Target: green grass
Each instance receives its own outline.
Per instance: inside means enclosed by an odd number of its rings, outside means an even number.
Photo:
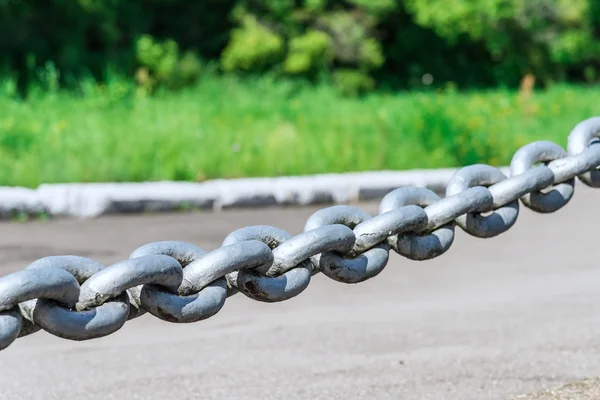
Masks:
[[[527,102],[513,92],[502,90],[471,93],[441,92],[420,93],[372,94],[362,98],[344,98],[328,86],[310,87],[288,82],[275,83],[267,79],[245,81],[231,77],[205,78],[194,87],[181,92],[146,97],[137,95],[131,84],[116,82],[103,86],[83,84],[79,93],[32,90],[26,101],[16,98],[12,81],[0,82],[0,184],[35,187],[41,183],[170,180],[200,181],[213,178],[290,175],[367,170],[449,167],[481,162],[495,165],[508,164],[514,151],[530,141],[545,139],[565,145],[569,131],[581,120],[600,114],[600,90],[560,86],[535,94]]]

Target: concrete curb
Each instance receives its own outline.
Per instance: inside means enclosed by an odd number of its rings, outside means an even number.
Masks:
[[[0,219],[20,214],[46,214],[50,216],[61,216],[90,218],[108,214],[171,211],[185,209],[219,210],[233,208],[272,206],[301,206],[319,204],[338,204],[381,199],[387,192],[402,186],[426,187],[442,195],[448,181],[458,169],[440,169],[434,170],[388,171],[271,178],[252,178],[228,180],[214,180],[201,183],[175,182],[168,181],[139,183],[46,184],[33,189],[15,187],[0,187]],[[508,177],[508,169],[503,166],[502,170]]]

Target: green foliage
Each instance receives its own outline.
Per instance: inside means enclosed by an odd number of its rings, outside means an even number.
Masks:
[[[115,74],[132,79],[135,75],[145,89],[152,90],[158,87],[179,88],[191,85],[205,70],[201,65],[220,65],[222,72],[250,75],[270,72],[270,76],[307,78],[315,82],[322,78],[332,78],[338,81],[363,81],[360,87],[407,88],[439,87],[451,81],[461,87],[516,86],[525,74],[532,74],[544,85],[560,80],[593,82],[597,80],[596,70],[600,67],[600,0],[218,0],[71,0],[24,1],[0,0],[0,76],[16,77],[16,91],[24,93],[31,84],[47,86],[50,91],[62,86],[77,87],[81,79],[107,80],[109,75]],[[353,79],[339,79],[354,70]]]
[[[97,80],[106,80],[111,72],[132,78],[138,64],[136,60],[136,42],[139,37],[147,34],[159,41],[170,39],[177,43],[182,54],[191,49],[203,59],[217,59],[229,38],[229,32],[232,26],[228,16],[236,0],[206,0],[198,2],[182,0],[67,0],[24,1],[0,1],[0,72],[9,71],[17,77],[17,89],[24,93],[28,86],[39,83],[39,71],[51,62],[60,73],[60,85],[76,87],[81,80],[91,76]]]
[[[136,41],[136,59],[141,67],[137,72],[137,79],[139,84],[146,90],[150,92],[159,86],[164,86],[171,89],[176,89],[188,86],[196,81],[200,75],[202,67],[199,59],[194,53],[189,51],[182,55],[180,53],[178,44],[172,40],[167,40],[159,42],[148,35],[143,35]]]
[[[312,13],[316,13],[321,12],[325,9],[327,2],[327,0],[304,0],[304,2],[303,6],[305,10]]]
[[[431,27],[442,36],[451,40],[456,40],[460,34],[468,34],[474,39],[481,39],[486,36],[487,32],[493,28],[497,21],[514,14],[513,4],[515,0],[482,0],[478,1],[452,0],[406,0],[406,7],[415,16],[416,22],[420,25]]]
[[[568,65],[576,63],[585,63],[586,61],[600,58],[600,45],[594,37],[592,32],[588,30],[570,29],[565,31],[549,44],[549,48],[551,57],[554,62],[561,64]]]
[[[369,67],[377,67],[381,65],[383,61],[383,57],[380,46],[371,36],[371,31],[375,23],[374,19],[365,14],[348,11],[335,11],[318,18],[317,22],[324,30],[330,34],[333,40],[336,60],[345,65],[349,65]]]
[[[315,30],[311,30],[303,35],[295,37],[290,40],[288,54],[284,63],[284,71],[289,74],[296,74],[307,73],[320,67],[325,68],[330,64],[333,55],[332,48],[331,38],[323,32]]]
[[[357,95],[372,90],[375,85],[375,80],[365,73],[356,70],[348,69],[338,69],[333,72],[333,77],[335,85],[340,91],[342,93],[346,95]]]
[[[379,15],[383,15],[387,13],[393,12],[398,6],[398,2],[395,0],[348,0],[348,4],[349,3],[372,14]]]
[[[229,71],[237,70],[248,71],[259,69],[260,70],[273,65],[283,57],[284,51],[284,42],[282,38],[271,30],[257,21],[256,18],[250,15],[246,15],[242,17],[242,26],[232,31],[230,42],[224,50],[221,59],[221,63],[224,70]]]
[[[496,75],[499,80],[516,83],[520,77],[527,73],[533,73],[546,80],[560,76],[561,72],[574,67],[582,72],[585,63],[596,63],[600,61],[600,48],[595,37],[593,19],[590,9],[595,0],[483,0],[479,1],[457,0],[406,0],[406,7],[414,15],[416,23],[432,29],[453,45],[463,34],[471,40],[482,42],[492,60],[515,66],[515,70],[502,66],[496,67]]]
[[[361,65],[367,68],[377,68],[383,65],[385,61],[385,58],[381,44],[377,40],[373,38],[365,38],[360,44],[359,56],[360,58],[360,65]]]

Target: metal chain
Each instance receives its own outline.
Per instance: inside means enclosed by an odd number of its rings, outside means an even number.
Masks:
[[[568,152],[553,142],[541,141],[524,146],[515,153],[510,166],[510,177],[506,177],[499,169],[482,164],[463,167],[449,181],[444,199],[426,188],[403,187],[388,193],[381,202],[378,215],[373,216],[355,207],[339,205],[317,211],[307,220],[303,233],[295,236],[272,226],[255,226],[239,229],[228,235],[219,249],[209,252],[188,243],[167,241],[147,244],[135,250],[128,259],[109,266],[79,256],[53,256],[39,259],[24,269],[0,278],[0,350],[6,348],[18,338],[43,330],[62,338],[79,341],[102,337],[117,331],[129,320],[148,313],[160,319],[175,323],[197,322],[210,317],[220,311],[229,297],[239,292],[251,299],[264,302],[281,302],[298,295],[307,288],[313,276],[319,272],[340,283],[358,283],[378,275],[387,265],[390,249],[411,260],[428,260],[444,254],[453,244],[456,224],[468,234],[481,238],[490,238],[506,232],[517,220],[520,204],[539,213],[552,213],[564,207],[573,196],[575,177],[590,187],[600,187],[600,116],[580,122],[568,137]]]

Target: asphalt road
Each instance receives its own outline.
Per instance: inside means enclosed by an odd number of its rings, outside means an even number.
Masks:
[[[449,253],[430,262],[412,262],[394,254],[387,268],[375,279],[356,285],[344,285],[317,274],[304,294],[280,304],[257,303],[239,294],[229,299],[220,313],[208,320],[190,325],[175,325],[144,315],[109,337],[86,342],[70,342],[42,332],[18,340],[0,355],[0,399],[88,399],[462,399],[502,399],[600,375],[600,274],[598,238],[600,190],[595,192],[578,185],[573,201],[563,210],[551,215],[538,215],[524,208],[515,227],[499,237],[487,240],[472,238],[460,231]],[[46,255],[76,254],[111,263],[128,257],[136,247],[152,240],[185,240],[209,250],[218,247],[225,236],[236,228],[256,224],[270,224],[298,234],[314,208],[169,215],[108,217],[90,221],[61,221],[0,224],[0,274],[10,273]],[[365,210],[374,211],[375,205],[364,205]]]

